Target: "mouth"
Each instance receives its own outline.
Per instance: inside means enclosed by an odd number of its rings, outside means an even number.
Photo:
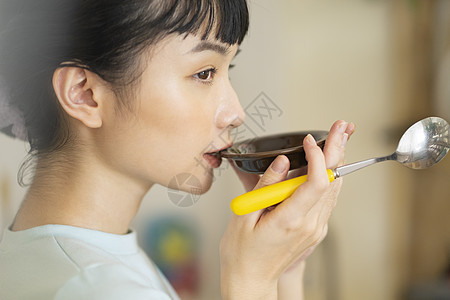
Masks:
[[[228,144],[228,145],[224,147],[214,151],[203,154],[203,157],[206,161],[212,168],[219,168],[222,162],[222,157],[220,152],[232,146],[232,144]]]

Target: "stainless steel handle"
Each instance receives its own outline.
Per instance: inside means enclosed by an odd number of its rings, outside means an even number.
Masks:
[[[335,178],[338,178],[354,172],[361,169],[376,163],[389,160],[396,160],[396,153],[387,156],[369,159],[354,163],[348,164],[343,166],[337,167],[334,171]]]

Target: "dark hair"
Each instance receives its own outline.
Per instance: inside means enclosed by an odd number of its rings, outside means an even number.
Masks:
[[[213,34],[215,39],[228,44],[240,44],[248,30],[249,18],[246,0],[65,0],[3,0],[0,4],[0,77],[9,94],[10,104],[19,110],[23,115],[30,145],[30,154],[48,153],[63,146],[70,137],[67,125],[51,84],[53,72],[60,66],[73,66],[85,68],[97,74],[110,84],[117,96],[129,89],[131,85],[140,77],[139,56],[144,50],[172,33],[201,35],[202,39],[206,39]],[[125,106],[130,108],[132,104],[123,97],[119,97]]]

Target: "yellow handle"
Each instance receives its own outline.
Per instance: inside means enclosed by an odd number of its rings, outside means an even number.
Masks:
[[[261,209],[266,208],[281,202],[292,195],[297,188],[307,180],[307,175],[302,176],[291,179],[271,185],[255,190],[248,192],[233,199],[230,205],[233,212],[238,215],[244,215]],[[330,182],[333,182],[335,178],[332,170],[328,169],[327,172]]]

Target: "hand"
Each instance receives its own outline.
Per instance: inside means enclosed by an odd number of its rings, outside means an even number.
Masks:
[[[346,123],[342,121],[336,121],[330,130],[330,133],[326,141],[323,153],[324,153],[325,160],[327,169],[333,169],[344,164],[345,148],[347,142],[354,132],[356,128],[354,123]],[[296,267],[304,269],[305,268],[301,264],[304,260],[312,254],[317,245],[315,245],[307,250],[300,259],[289,267],[286,272],[294,271]],[[339,181],[339,184],[333,185],[329,191],[327,197],[337,197],[339,193],[343,178],[341,178],[335,181]],[[288,179],[303,175],[305,174],[306,169],[298,169],[300,170],[295,170],[289,173],[287,177]],[[339,135],[334,134],[335,131],[339,131],[339,126],[345,126],[345,131],[343,136],[341,139]],[[327,232],[328,226],[327,226],[324,235],[325,238]]]
[[[326,167],[335,167],[343,158],[344,146],[353,129],[342,122],[336,122],[331,129],[324,152],[330,162],[326,162],[324,155],[311,136],[304,139],[304,144],[306,156],[309,163],[308,180],[290,197],[273,209],[265,209],[243,216],[233,216],[221,243],[222,290],[224,298],[230,298],[239,295],[239,299],[258,297],[276,298],[278,280],[285,270],[300,259],[323,239],[327,230],[327,222],[335,203],[341,184],[339,180],[330,185],[326,173]],[[260,179],[254,175],[237,172],[246,189],[250,189],[252,185],[258,188],[284,180],[288,174],[289,162],[285,156],[280,156],[272,164],[266,172]]]

